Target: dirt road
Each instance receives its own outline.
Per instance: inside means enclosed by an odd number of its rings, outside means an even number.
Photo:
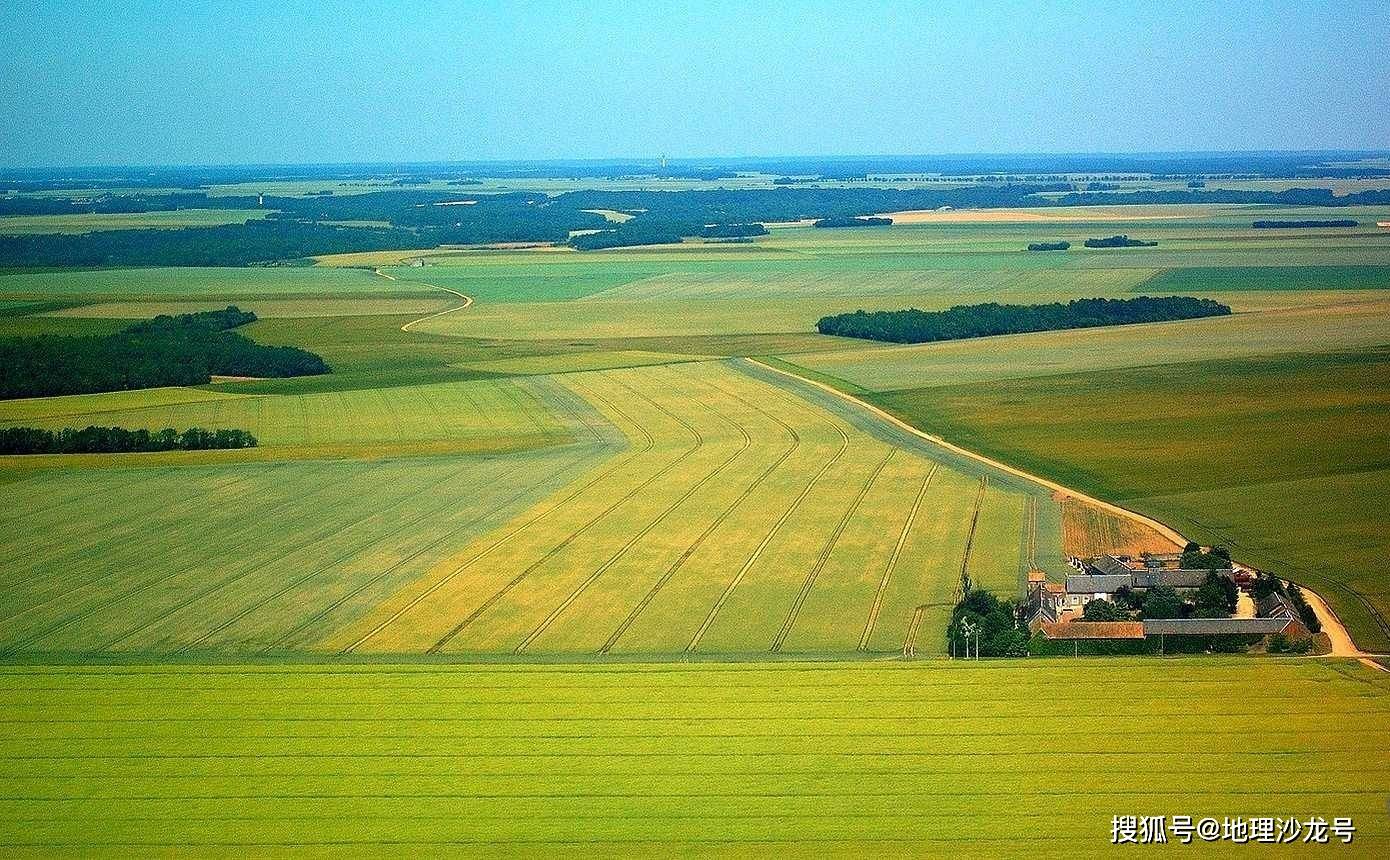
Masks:
[[[432,313],[408,322],[401,326],[401,330],[407,332],[420,323],[470,307],[474,302],[473,298],[453,289],[423,282],[411,282],[452,294],[462,300],[461,304],[438,312]],[[386,273],[377,268],[373,273],[388,280],[399,281],[396,277]]]
[[[960,447],[937,436],[926,433],[877,407],[824,383],[798,375],[789,371],[750,358],[746,360],[768,370],[813,386],[853,404],[907,432],[959,455],[967,457],[1046,488],[1054,492],[1083,501],[1152,529],[1181,546],[1187,544],[1187,539],[1174,529],[1158,521],[1139,513],[1088,495]],[[1368,655],[1358,649],[1341,622],[1322,598],[1304,586],[1299,585],[1331,640],[1333,656],[1362,658],[1362,662],[1383,670],[1381,666],[1368,659]]]

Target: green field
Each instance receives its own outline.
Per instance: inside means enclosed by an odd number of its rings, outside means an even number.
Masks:
[[[1384,744],[1390,712],[1390,677],[1356,664],[1228,658],[1122,659],[1032,663],[448,666],[422,665],[11,667],[0,681],[6,719],[0,840],[7,853],[144,854],[420,853],[488,856],[561,852],[603,855],[846,855],[1097,856],[1108,852],[1115,815],[1352,817],[1357,828],[1353,845],[1303,846],[1320,852],[1382,857],[1390,847],[1385,801],[1390,775]],[[1225,845],[1233,854],[1270,848]]]
[[[89,213],[65,215],[0,216],[0,235],[59,234],[77,234],[108,230],[173,229],[187,227],[207,227],[225,224],[239,224],[267,217],[271,210],[203,209],[184,209],[169,211],[156,211],[137,213]]]
[[[152,298],[165,301],[176,298],[200,301],[261,297],[308,296],[432,292],[426,286],[394,284],[365,270],[290,266],[286,267],[98,269],[0,273],[0,295],[51,298],[113,299]]]

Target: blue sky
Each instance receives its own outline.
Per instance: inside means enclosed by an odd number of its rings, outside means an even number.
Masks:
[[[1390,148],[1390,18],[1381,2],[1067,3],[744,2],[320,3],[35,3],[0,0],[5,35],[0,60],[0,162],[6,166],[97,164],[206,164],[522,158],[963,153],[1354,148]]]

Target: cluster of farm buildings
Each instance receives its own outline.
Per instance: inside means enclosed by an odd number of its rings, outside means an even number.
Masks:
[[[1312,635],[1296,606],[1286,595],[1276,592],[1249,601],[1250,613],[1229,617],[1146,618],[1142,620],[1084,621],[1084,607],[1095,599],[1121,603],[1120,595],[1141,594],[1162,585],[1173,589],[1180,597],[1189,598],[1214,575],[1231,579],[1241,590],[1249,587],[1256,577],[1250,572],[1232,567],[1214,570],[1182,568],[1180,553],[1166,554],[1147,554],[1140,560],[1106,554],[1085,560],[1069,559],[1078,572],[1067,576],[1064,583],[1049,582],[1042,570],[1029,573],[1027,615],[1030,632],[1054,641],[1072,642],[1159,639],[1160,648],[1165,637],[1204,637],[1223,636],[1246,637],[1253,641],[1281,635],[1290,640],[1303,640]]]

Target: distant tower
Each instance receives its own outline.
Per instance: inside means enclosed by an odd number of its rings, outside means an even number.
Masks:
[[[258,200],[257,204],[259,208],[264,206],[264,196],[261,192],[258,196]]]
[[[663,172],[667,166],[667,158],[665,154],[662,154],[660,161],[660,165]]]

